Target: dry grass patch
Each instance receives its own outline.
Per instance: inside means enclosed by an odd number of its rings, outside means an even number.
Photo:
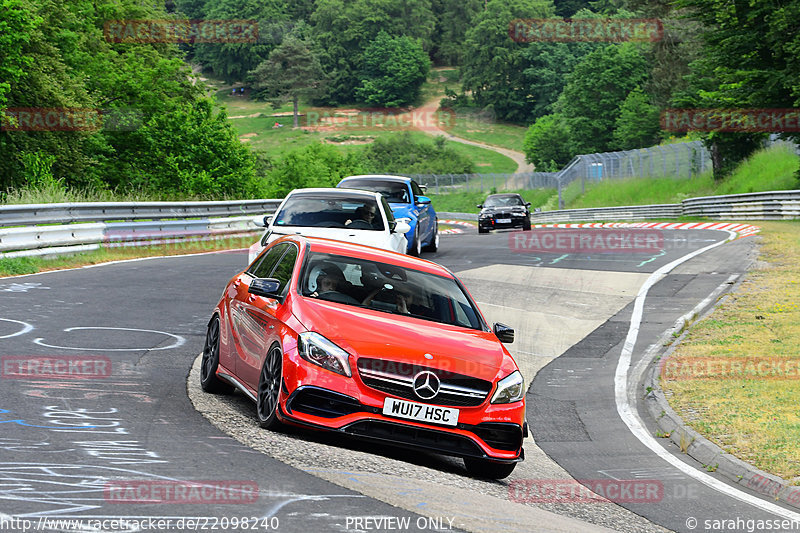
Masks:
[[[761,261],[758,267],[747,274],[741,285],[707,318],[694,325],[669,359],[669,364],[695,370],[680,375],[662,376],[662,385],[673,408],[688,424],[725,450],[761,469],[800,484],[800,343],[800,222],[757,222],[761,228]]]

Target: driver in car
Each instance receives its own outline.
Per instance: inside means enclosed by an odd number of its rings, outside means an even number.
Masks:
[[[349,220],[344,224],[348,226],[354,223],[360,223],[359,225],[365,224],[372,228],[376,215],[376,206],[372,205],[366,205],[366,204],[359,207],[354,211],[355,219]]]

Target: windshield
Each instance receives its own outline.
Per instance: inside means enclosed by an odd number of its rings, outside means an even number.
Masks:
[[[342,187],[380,192],[389,202],[398,203],[410,203],[408,188],[405,182],[387,181],[382,181],[371,179],[355,179],[348,180],[341,184]]]
[[[349,305],[368,308],[387,313],[397,314],[474,329],[482,329],[482,321],[475,306],[454,279],[375,261],[329,254],[311,253],[301,280],[300,292],[303,296],[337,302]]]
[[[384,231],[384,221],[375,199],[358,195],[348,195],[344,194],[330,195],[309,193],[290,196],[280,210],[275,216],[272,223],[274,227],[317,227],[340,228]]]
[[[520,206],[524,205],[521,198],[518,196],[505,196],[495,197],[489,196],[486,200],[484,204],[485,207],[497,207],[516,206]]]

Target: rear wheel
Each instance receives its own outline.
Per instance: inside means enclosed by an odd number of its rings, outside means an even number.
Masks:
[[[410,255],[415,256],[420,256],[422,251],[422,247],[418,232],[418,228],[415,228],[415,230],[411,249],[409,252]]]
[[[478,229],[478,233],[489,233],[489,229],[479,226]]]
[[[200,376],[200,383],[203,390],[210,393],[221,393],[226,394],[232,392],[232,386],[218,378],[216,374],[219,363],[220,322],[219,317],[215,316],[208,325],[207,333],[203,351]]]
[[[517,463],[500,463],[485,459],[469,458],[464,458],[464,463],[466,468],[470,475],[481,478],[490,479],[503,479],[509,476],[515,468]]]
[[[282,377],[283,356],[280,346],[276,343],[271,347],[263,364],[258,386],[257,397],[257,414],[259,423],[262,428],[269,429],[273,429],[281,424],[277,416],[278,402]]]
[[[438,220],[435,224],[431,242],[423,248],[423,251],[428,252],[436,252],[438,249],[439,243]]]

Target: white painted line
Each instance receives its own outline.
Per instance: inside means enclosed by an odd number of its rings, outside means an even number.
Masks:
[[[0,339],[4,339],[22,335],[29,332],[35,328],[31,324],[21,321],[12,319],[0,318],[0,320],[14,323],[22,325],[24,327],[19,331],[8,335],[0,336]]]
[[[76,330],[107,330],[130,331],[156,333],[174,338],[175,342],[169,346],[152,348],[148,347],[144,348],[103,348],[71,347],[47,344],[43,342],[43,338],[37,338],[33,340],[35,344],[46,347],[51,348],[88,351],[147,351],[166,350],[176,348],[182,345],[186,342],[185,338],[181,336],[156,330],[116,327],[73,327],[62,330],[68,332]]]
[[[672,455],[648,432],[629,400],[628,391],[628,373],[635,344],[637,339],[642,318],[645,299],[650,288],[675,267],[705,252],[736,238],[736,233],[728,230],[729,238],[692,252],[663,266],[651,274],[639,290],[636,299],[628,333],[618,363],[615,374],[615,398],[618,414],[634,436],[659,457],[695,480],[723,494],[788,520],[800,521],[800,513],[794,512],[737,489],[688,465]]]

